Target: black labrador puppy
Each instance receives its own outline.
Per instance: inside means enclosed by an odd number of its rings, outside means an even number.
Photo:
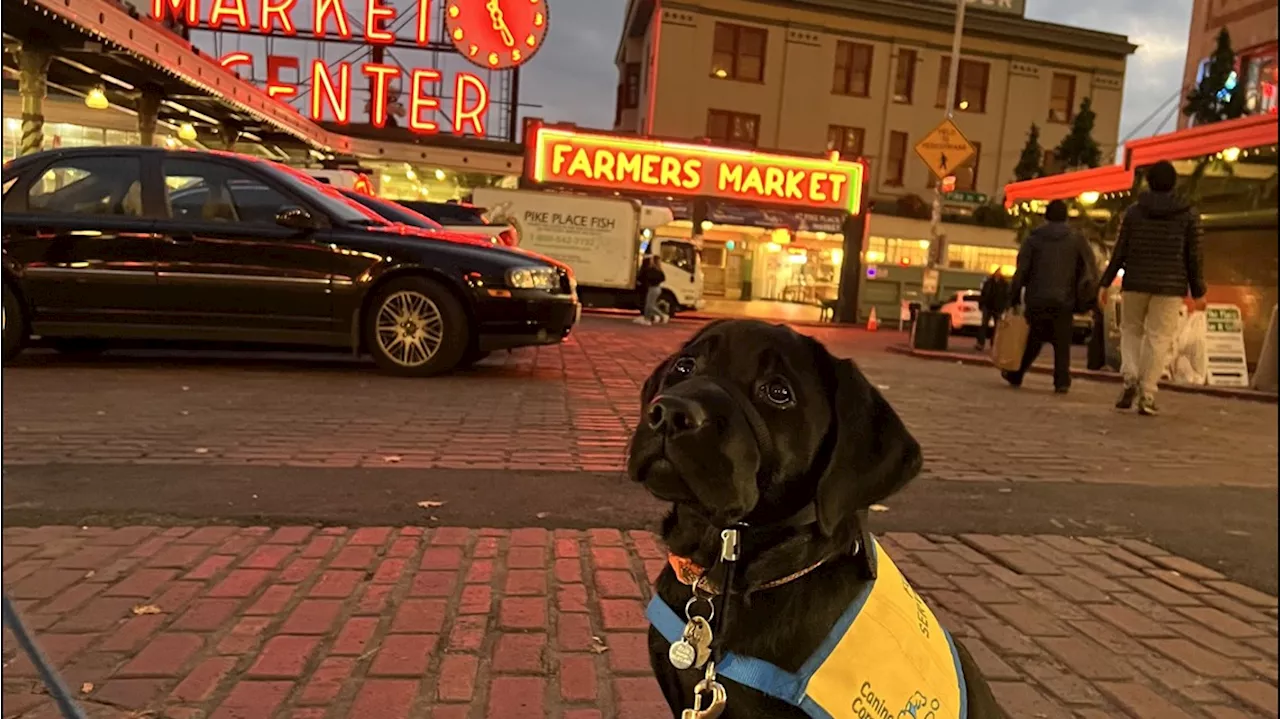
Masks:
[[[761,659],[787,672],[799,672],[874,575],[865,521],[867,508],[900,490],[922,467],[921,449],[891,407],[851,361],[833,358],[820,343],[782,326],[744,320],[723,320],[706,326],[654,371],[642,387],[643,414],[629,448],[628,473],[658,498],[673,503],[661,530],[673,560],[656,581],[656,594],[681,616],[692,595],[687,566],[706,573],[706,587],[724,586],[720,531],[741,525],[741,552],[729,597],[732,620],[728,627],[716,627],[713,643],[719,651]],[[668,656],[672,643],[655,628],[650,631],[651,662],[674,717],[692,706],[695,686],[704,673],[696,668],[677,670]],[[728,701],[722,719],[757,717],[806,717],[804,708],[721,677]],[[1005,717],[970,654],[958,644],[952,649],[968,719],[993,719]],[[931,718],[928,706],[899,707],[866,695],[865,687],[850,692],[857,706],[850,716]]]

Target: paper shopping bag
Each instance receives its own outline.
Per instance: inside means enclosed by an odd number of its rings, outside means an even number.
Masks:
[[[1029,327],[1025,318],[1020,311],[1015,309],[1004,312],[997,325],[993,345],[993,363],[999,370],[1015,371],[1019,369],[1029,336]]]

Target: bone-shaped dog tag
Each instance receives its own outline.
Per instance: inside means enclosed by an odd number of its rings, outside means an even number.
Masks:
[[[696,651],[694,666],[700,668],[707,664],[711,656],[711,646],[713,638],[713,633],[709,622],[701,616],[694,616],[686,627],[685,638],[693,647]]]

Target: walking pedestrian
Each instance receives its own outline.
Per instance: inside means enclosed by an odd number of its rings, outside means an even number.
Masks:
[[[662,286],[666,279],[657,256],[651,255],[646,255],[643,261],[637,278],[643,302],[641,316],[634,321],[639,324],[648,325],[666,323],[670,318],[659,310],[658,303],[662,293]]]
[[[1011,286],[1009,280],[1004,275],[1001,268],[997,267],[983,283],[980,290],[979,307],[982,313],[981,324],[978,331],[977,348],[980,351],[984,349],[986,342],[991,336],[990,329],[994,328],[1000,317],[1009,306]]]
[[[1065,394],[1071,385],[1070,367],[1073,315],[1082,291],[1093,293],[1096,274],[1092,252],[1081,234],[1067,224],[1068,210],[1066,203],[1060,200],[1049,202],[1045,215],[1045,223],[1033,230],[1021,245],[1011,289],[1011,306],[1025,305],[1025,316],[1029,331],[1026,347],[1019,370],[1002,372],[1002,376],[1014,387],[1021,386],[1025,373],[1035,361],[1044,343],[1051,342],[1054,352],[1054,387],[1056,393]]]
[[[1139,414],[1150,416],[1158,414],[1155,399],[1160,377],[1167,363],[1179,325],[1179,311],[1189,290],[1196,310],[1204,311],[1207,287],[1203,275],[1203,262],[1198,215],[1188,202],[1174,194],[1178,174],[1171,163],[1162,160],[1147,171],[1146,181],[1149,189],[1140,194],[1136,203],[1127,210],[1122,220],[1112,258],[1100,281],[1099,298],[1122,270],[1121,305],[1121,370],[1124,380],[1123,389],[1115,407],[1127,411],[1137,399]]]

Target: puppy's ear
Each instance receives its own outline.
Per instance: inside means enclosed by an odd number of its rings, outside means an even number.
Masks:
[[[855,514],[897,492],[919,473],[922,465],[921,449],[892,407],[850,360],[831,358],[829,376],[834,423],[829,437],[830,459],[816,489],[816,505],[820,529],[828,536],[833,536],[842,525],[855,519]]]

